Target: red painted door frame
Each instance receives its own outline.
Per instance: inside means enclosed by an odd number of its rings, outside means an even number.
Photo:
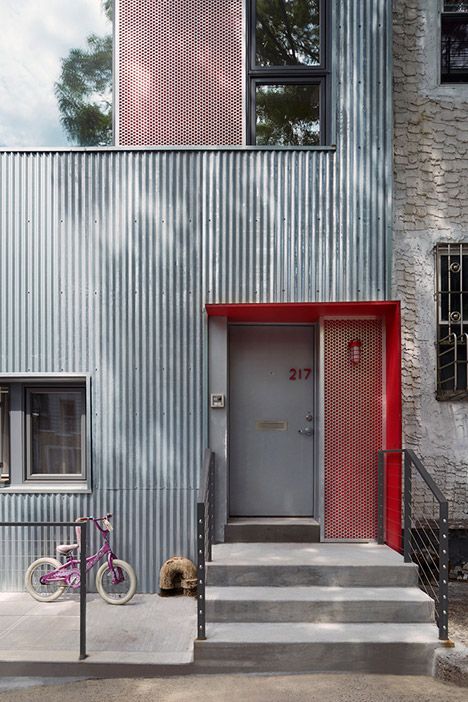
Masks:
[[[401,328],[400,305],[399,301],[371,302],[302,303],[252,303],[230,304],[206,304],[206,311],[209,316],[227,317],[229,321],[267,323],[313,323],[325,316],[351,317],[374,316],[385,320],[386,336],[386,378],[385,425],[386,449],[400,449],[402,445],[401,412]],[[401,461],[399,456],[392,456],[387,459],[395,462],[394,469],[387,471],[386,500],[386,542],[394,549],[401,550]]]

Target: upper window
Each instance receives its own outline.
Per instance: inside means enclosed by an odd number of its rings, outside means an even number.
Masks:
[[[468,83],[468,1],[456,2],[444,0],[441,22],[441,83]]]
[[[2,29],[2,39],[0,43],[0,147],[57,147],[70,145],[99,146],[112,144],[112,0],[0,0],[0,25]]]
[[[438,318],[437,367],[437,400],[468,398],[468,244],[439,244],[436,248],[437,274],[436,294]]]
[[[326,143],[326,113],[325,106],[327,91],[326,0],[253,0],[250,6],[249,31],[249,108],[248,131],[249,143],[263,145],[306,146]]]
[[[86,480],[86,392],[82,382],[64,381],[51,382],[46,385],[41,380],[26,382],[22,380],[7,380],[0,386],[0,456],[1,480],[3,484],[19,485],[25,483],[37,484],[43,482],[82,481]]]

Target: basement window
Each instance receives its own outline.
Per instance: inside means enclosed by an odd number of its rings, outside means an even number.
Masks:
[[[4,378],[0,383],[0,486],[24,490],[51,489],[69,486],[81,489],[87,485],[86,396],[86,382],[81,380],[49,378]]]
[[[441,83],[468,83],[468,1],[456,2],[444,0],[441,21]]]
[[[468,398],[468,243],[459,244],[438,244],[435,249],[437,273],[436,279],[437,319],[437,400],[452,400]]]

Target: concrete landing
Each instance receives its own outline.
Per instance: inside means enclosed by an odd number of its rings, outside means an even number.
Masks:
[[[79,676],[83,675],[119,677],[141,675],[149,676],[188,673],[192,669],[194,636],[196,631],[196,604],[194,599],[187,597],[161,598],[157,595],[136,595],[131,602],[123,606],[108,605],[98,595],[90,594],[87,599],[87,659],[78,661],[79,643],[79,605],[77,597],[68,595],[54,603],[38,603],[26,593],[0,593],[0,675]]]
[[[299,543],[320,542],[320,527],[318,522],[311,518],[230,518],[228,523],[225,527],[225,543],[232,543],[279,543],[283,542],[288,543],[294,542]]]

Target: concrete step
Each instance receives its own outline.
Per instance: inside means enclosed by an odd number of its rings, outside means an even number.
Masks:
[[[208,587],[206,591],[206,609],[208,622],[350,622],[358,623],[381,622],[406,623],[428,623],[434,621],[434,601],[418,588],[367,588],[353,587],[349,588],[333,587]]]
[[[316,586],[351,587],[408,587],[417,586],[418,578],[417,567],[413,564],[405,564],[401,556],[387,547],[374,544],[353,544],[351,549],[348,544],[247,543],[225,544],[213,546],[213,561],[207,565],[207,582],[209,586],[278,587]]]
[[[290,543],[315,543],[320,541],[320,526],[316,520],[309,518],[231,518],[225,528],[225,543],[279,543],[283,542]]]
[[[435,649],[439,646],[437,629],[434,624],[346,624],[302,623],[212,623],[207,626],[207,641],[195,641],[195,667],[198,672],[349,672],[430,675]]]

